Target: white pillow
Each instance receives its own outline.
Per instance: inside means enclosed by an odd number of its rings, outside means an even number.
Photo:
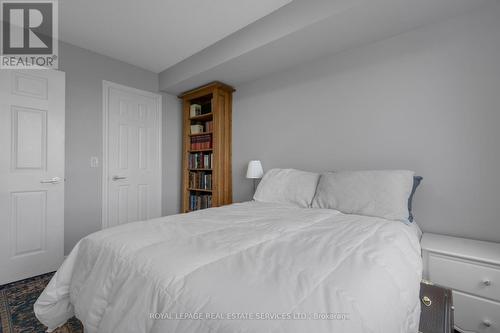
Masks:
[[[271,169],[265,174],[257,188],[253,198],[257,201],[264,202],[280,203],[291,204],[302,207],[309,207],[314,196],[319,178],[319,174],[292,169]]]
[[[403,170],[379,170],[377,171],[347,171],[326,173],[321,175],[312,207],[319,208],[335,209],[345,213],[379,217],[391,220],[407,221],[409,217],[408,204],[408,199],[412,190],[414,172]]]

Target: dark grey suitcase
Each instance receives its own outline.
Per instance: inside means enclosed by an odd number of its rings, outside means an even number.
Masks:
[[[451,333],[454,331],[452,290],[426,282],[422,282],[420,285],[420,290],[421,312],[419,330],[422,333]]]

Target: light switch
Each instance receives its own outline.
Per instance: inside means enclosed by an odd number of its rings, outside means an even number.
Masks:
[[[93,155],[90,159],[90,167],[93,168],[97,168],[99,166],[99,162],[98,157],[94,156]]]

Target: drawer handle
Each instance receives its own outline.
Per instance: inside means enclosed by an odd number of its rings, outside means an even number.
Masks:
[[[490,327],[491,325],[491,321],[487,320],[483,320],[482,324],[486,327]]]
[[[426,306],[428,307],[431,306],[432,302],[430,298],[427,296],[423,296],[422,299],[422,303]]]
[[[487,279],[485,280],[483,280],[483,285],[488,286],[492,285],[491,284],[491,281]]]

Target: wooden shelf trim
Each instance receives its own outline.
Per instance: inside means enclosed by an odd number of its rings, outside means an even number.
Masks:
[[[189,152],[193,153],[196,152],[200,152],[213,151],[213,148],[208,148],[204,149],[197,149],[191,150],[190,148]]]
[[[190,134],[188,135],[192,137],[197,136],[206,135],[213,134],[213,132],[211,131],[207,132],[203,132],[194,134]]]
[[[213,112],[209,112],[211,113],[208,113],[192,117],[188,118],[192,121],[202,120],[206,120],[212,118],[213,116]]]
[[[210,90],[221,89],[226,91],[230,93],[234,92],[236,90],[234,88],[230,86],[218,81],[214,81],[214,82],[208,84],[188,91],[181,94],[178,97],[182,99],[187,96],[190,95],[197,97],[199,93],[202,97],[205,93],[205,90]]]
[[[189,191],[193,191],[206,192],[211,192],[214,190],[210,189],[202,189],[192,188],[188,188]]]

